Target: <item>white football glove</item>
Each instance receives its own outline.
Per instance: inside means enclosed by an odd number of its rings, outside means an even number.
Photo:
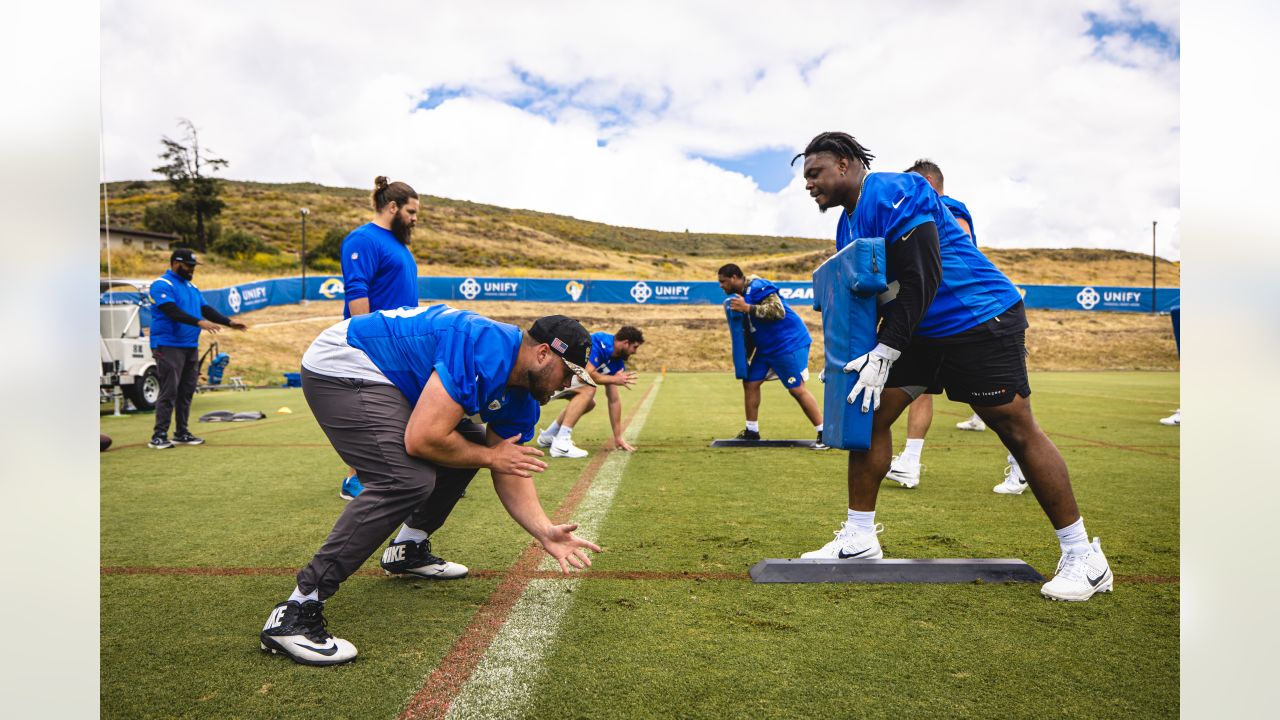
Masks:
[[[825,383],[825,368],[821,370],[820,371],[819,376],[819,380],[821,383]]]
[[[857,395],[865,390],[861,410],[865,413],[879,407],[881,395],[892,363],[901,356],[901,352],[883,344],[878,344],[871,351],[849,362],[843,369],[845,373],[858,372],[859,377],[848,397],[848,403],[853,404]]]

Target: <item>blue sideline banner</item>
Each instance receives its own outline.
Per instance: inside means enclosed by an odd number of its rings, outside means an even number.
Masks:
[[[722,304],[726,298],[717,283],[708,281],[678,281],[465,277],[418,277],[419,297],[424,300],[447,301],[469,300],[631,304],[635,305]],[[1028,308],[1097,311],[1150,312],[1152,308],[1152,290],[1148,288],[1101,286],[1019,285]],[[301,277],[258,281],[221,289],[202,291],[207,303],[226,315],[234,315],[271,306],[297,303],[304,297]],[[306,278],[306,298],[310,300],[340,300],[345,297],[342,279],[336,275]],[[796,305],[811,306],[813,299],[813,286],[811,282],[779,281],[777,285],[783,298]],[[1155,309],[1165,314],[1180,303],[1180,290],[1176,288],[1158,288],[1155,295]],[[123,300],[126,293],[115,293],[101,301]]]

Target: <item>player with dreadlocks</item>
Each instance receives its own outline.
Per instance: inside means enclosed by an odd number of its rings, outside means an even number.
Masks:
[[[879,559],[883,554],[874,520],[879,484],[889,469],[892,446],[891,426],[916,396],[946,392],[950,400],[968,403],[997,435],[1022,468],[1033,492],[1054,528],[1062,554],[1054,578],[1041,587],[1044,596],[1060,600],[1084,600],[1113,588],[1114,577],[1097,539],[1089,542],[1061,453],[1035,422],[1029,401],[1030,389],[1025,362],[1024,331],[1029,326],[1018,290],[977,248],[923,177],[913,173],[870,173],[872,154],[846,132],[828,132],[817,135],[793,161],[803,158],[806,187],[821,211],[841,207],[836,243],[838,251],[858,238],[884,238],[886,245],[886,278],[890,286],[881,296],[876,348],[846,364],[843,371],[860,375],[847,401],[862,395],[861,411],[875,410],[870,450],[848,453],[848,515],[833,541],[801,557]]]

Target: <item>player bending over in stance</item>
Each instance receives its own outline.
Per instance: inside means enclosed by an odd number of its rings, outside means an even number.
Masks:
[[[569,404],[549,427],[538,435],[537,445],[549,448],[551,457],[581,458],[588,455],[587,451],[577,447],[572,440],[572,432],[578,420],[595,408],[596,387],[605,385],[615,448],[632,452],[636,448],[624,440],[622,434],[621,405],[618,387],[632,388],[638,377],[638,373],[626,371],[625,363],[645,341],[642,332],[633,326],[624,326],[615,333],[597,332],[591,334],[591,349],[586,368],[595,385],[588,385],[575,378],[570,388],[555,395],[553,399],[564,397],[569,398]]]
[[[490,469],[495,489],[507,512],[557,560],[565,573],[591,565],[584,548],[599,552],[597,545],[574,536],[575,524],[552,525],[540,504],[531,475],[545,469],[541,451],[520,444],[532,438],[542,404],[576,375],[590,384],[585,368],[590,337],[578,321],[559,315],[538,319],[526,334],[517,327],[443,305],[377,311],[345,320],[322,332],[302,357],[303,395],[340,458],[360,470],[365,490],[346,505],[330,534],[308,565],[299,572],[294,592],[272,610],[260,635],[261,648],[311,666],[347,663],[357,655],[353,643],[329,634],[322,613],[324,604],[399,525],[401,530],[382,555],[382,568],[392,574],[433,576],[425,551],[424,516],[434,512],[428,501],[440,487],[469,481],[481,467]],[[468,419],[478,415],[487,428]]]
[[[743,384],[746,421],[745,428],[736,438],[742,440],[760,440],[758,419],[762,386],[770,372],[777,376],[813,425],[818,437],[813,449],[830,449],[822,442],[823,416],[817,402],[804,384],[809,376],[808,366],[811,338],[802,319],[782,298],[777,287],[769,281],[756,275],[745,277],[738,264],[729,263],[718,269],[718,281],[724,293],[733,296],[728,308],[744,314],[748,369]]]
[[[968,403],[995,432],[1025,472],[1032,491],[1054,527],[1062,554],[1054,577],[1040,589],[1047,598],[1081,601],[1112,589],[1114,578],[1097,538],[1090,543],[1072,490],[1064,458],[1032,417],[1025,360],[1024,333],[1027,322],[1018,290],[974,245],[923,178],[911,173],[868,173],[872,154],[847,133],[830,132],[817,135],[797,158],[803,157],[806,187],[821,211],[841,207],[837,233],[837,250],[858,238],[885,238],[889,289],[882,295],[877,347],[848,363],[843,370],[860,374],[848,402],[862,392],[861,411],[875,410],[870,450],[849,452],[847,477],[849,498],[847,518],[832,541],[802,558],[882,558],[874,516],[879,486],[889,467],[892,446],[891,425],[916,396],[945,389],[951,400]]]

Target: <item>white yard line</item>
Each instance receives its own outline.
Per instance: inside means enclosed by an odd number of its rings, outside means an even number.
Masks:
[[[513,719],[522,718],[536,682],[543,669],[544,656],[554,643],[561,622],[573,599],[579,580],[541,580],[531,580],[513,608],[508,619],[496,636],[470,678],[450,707],[446,718],[460,720],[474,718]],[[603,464],[571,520],[580,524],[575,534],[595,542],[602,524],[610,508],[632,454],[615,450]],[[627,442],[634,442],[641,432],[663,379],[658,375],[651,392],[636,412],[624,435]],[[538,569],[558,569],[558,564],[546,557]]]

